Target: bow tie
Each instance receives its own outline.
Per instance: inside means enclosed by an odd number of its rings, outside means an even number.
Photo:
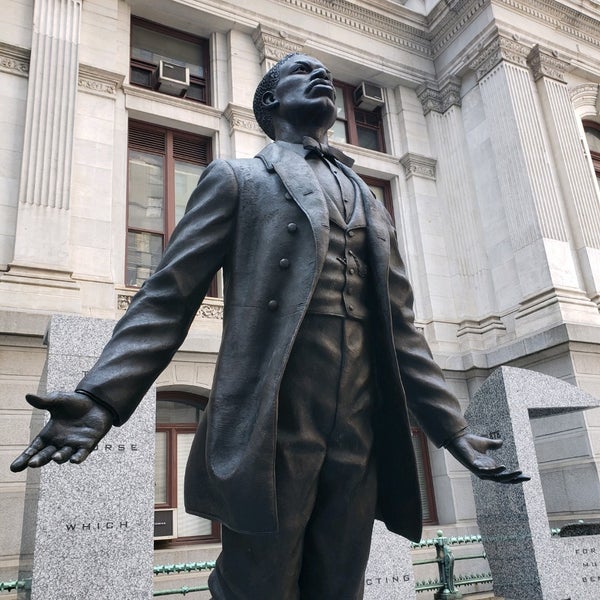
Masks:
[[[354,160],[337,148],[322,144],[310,137],[303,137],[303,147],[308,150],[314,151],[321,156],[326,158],[333,162],[335,159],[348,167],[352,167]]]

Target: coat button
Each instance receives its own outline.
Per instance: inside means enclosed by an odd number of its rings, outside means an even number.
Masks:
[[[288,192],[287,192],[284,194],[284,198],[287,200],[292,200],[292,197],[290,193]]]
[[[279,261],[279,265],[281,269],[288,269],[290,265],[290,263],[289,259],[285,258],[284,258]]]
[[[268,307],[270,311],[275,311],[277,310],[279,305],[277,301],[275,300],[270,300],[268,303]]]
[[[355,269],[354,268],[350,268],[348,272],[349,272],[350,275],[353,275],[355,273]]]
[[[297,231],[298,227],[296,223],[292,222],[287,225],[287,231],[290,233],[294,233]]]
[[[354,230],[350,230],[348,233],[349,238],[350,237],[353,237],[355,234]]]

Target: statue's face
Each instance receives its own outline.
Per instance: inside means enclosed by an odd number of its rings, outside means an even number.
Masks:
[[[276,111],[278,117],[291,123],[300,123],[306,120],[323,126],[327,129],[335,122],[337,112],[335,104],[335,91],[332,80],[331,74],[321,62],[314,58],[304,55],[298,55],[291,58],[283,64],[281,68],[279,81],[274,91],[274,98],[278,104]]]

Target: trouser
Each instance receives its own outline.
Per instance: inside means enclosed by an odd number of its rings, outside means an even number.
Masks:
[[[372,411],[374,400],[372,370],[367,327],[364,322],[338,317],[309,314],[303,322],[280,387],[275,471],[279,528],[276,534],[258,535],[239,534],[223,526],[222,552],[209,579],[209,586],[214,600],[358,600],[363,597],[364,573],[368,557],[375,511],[377,482],[373,451]]]

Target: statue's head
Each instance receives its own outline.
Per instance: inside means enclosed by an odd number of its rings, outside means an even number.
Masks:
[[[265,75],[259,84],[254,95],[253,108],[256,120],[265,133],[272,139],[276,139],[277,121],[285,121],[290,124],[306,122],[307,119],[317,127],[324,127],[326,131],[335,121],[336,116],[335,95],[331,74],[319,60],[300,53],[288,55],[274,65]]]

